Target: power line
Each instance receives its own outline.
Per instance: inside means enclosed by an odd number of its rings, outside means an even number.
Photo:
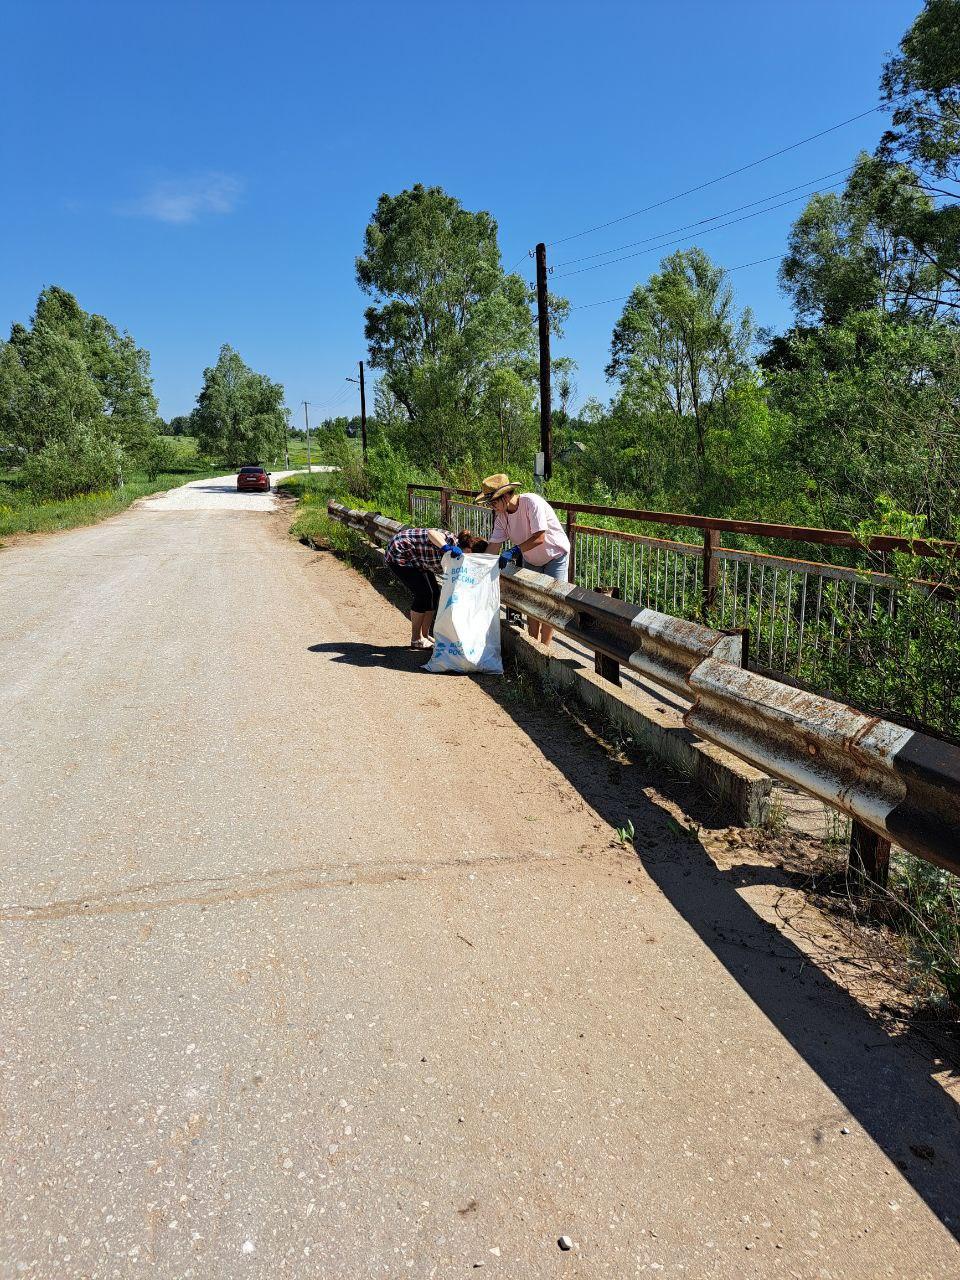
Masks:
[[[311,407],[327,411],[329,411],[345,402],[352,395],[350,387],[344,387],[337,394],[329,399],[322,402],[307,402]]]
[[[559,274],[557,278],[560,279],[594,270],[650,253],[657,252],[675,245],[690,242],[698,237],[686,237],[680,241],[669,241],[606,261]],[[779,203],[718,225],[706,228],[703,234],[732,226],[760,215],[771,212],[795,203],[805,196],[799,196]],[[832,190],[844,184],[836,183],[823,190]]]
[[[724,269],[724,275],[729,274],[735,271],[781,259],[782,254],[776,254],[768,257]],[[570,307],[569,311],[590,308],[615,302],[627,300],[632,295],[628,294]]]
[[[598,258],[640,245],[648,244],[665,236],[705,224],[755,206],[824,181],[852,171],[853,166],[848,165],[840,169],[731,209],[675,227],[637,241],[631,242],[562,262],[554,265],[555,269]],[[767,212],[759,209],[758,213]]]
[[[881,106],[875,106],[825,129],[732,170],[639,209],[573,234],[549,242],[548,247],[568,242],[661,207],[734,176],[740,174],[829,134],[847,125],[881,110]]]

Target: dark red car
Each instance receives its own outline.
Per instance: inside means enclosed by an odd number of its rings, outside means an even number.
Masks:
[[[261,466],[247,466],[240,469],[237,476],[237,491],[252,491],[267,492],[270,488],[270,473]]]

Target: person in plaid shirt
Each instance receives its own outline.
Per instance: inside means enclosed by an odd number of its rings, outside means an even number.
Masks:
[[[462,530],[455,540],[452,532],[431,528],[405,528],[393,537],[386,547],[385,561],[399,581],[412,593],[413,599],[410,616],[412,629],[411,649],[428,649],[432,644],[430,631],[439,602],[440,590],[436,575],[442,568],[443,548],[456,544],[464,551],[485,550],[486,544],[481,539],[477,539],[467,530]]]

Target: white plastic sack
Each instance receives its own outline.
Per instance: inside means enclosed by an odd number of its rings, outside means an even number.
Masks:
[[[480,672],[502,674],[500,643],[500,601],[498,557],[485,554],[466,554],[455,560],[449,553],[442,558],[443,574],[440,600],[434,624],[434,650],[424,669],[430,672]]]

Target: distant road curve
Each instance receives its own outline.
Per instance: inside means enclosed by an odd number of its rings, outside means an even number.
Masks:
[[[152,511],[215,510],[239,510],[268,512],[276,509],[278,503],[274,492],[266,493],[238,492],[236,486],[237,472],[220,477],[199,479],[182,486],[142,500],[140,505]],[[272,485],[291,475],[305,472],[306,468],[295,471],[279,471],[271,474]],[[312,466],[311,471],[319,473],[333,472],[338,468],[330,466]]]

